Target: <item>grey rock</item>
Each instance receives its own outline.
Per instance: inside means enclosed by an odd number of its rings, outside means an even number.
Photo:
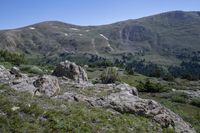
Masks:
[[[155,101],[153,100],[146,99],[142,99],[136,96],[134,96],[129,93],[124,91],[125,92],[114,93],[110,95],[105,99],[107,104],[104,106],[103,104],[104,107],[108,107],[113,109],[122,113],[127,113],[143,115],[147,117],[150,117],[157,122],[163,127],[173,127],[177,132],[184,133],[195,133],[195,131],[191,126],[190,124],[185,122],[182,118],[170,110],[164,107]]]
[[[33,94],[34,94],[34,92],[37,88],[34,87],[33,83],[37,78],[36,76],[32,77],[28,77],[28,75],[24,75],[26,74],[22,75],[22,77],[15,79],[10,83],[11,88],[14,88],[15,90],[22,91],[28,91]]]
[[[5,66],[0,65],[0,83],[8,83],[15,78],[15,76],[11,74],[9,70],[4,67]]]
[[[44,75],[42,76],[41,76],[33,82],[34,87],[37,88],[34,93],[34,95],[38,93],[36,92],[38,92],[43,95],[45,95],[49,97],[55,96],[56,95],[60,92],[60,88],[58,83],[58,79],[54,76],[48,75]]]
[[[131,94],[137,96],[138,96],[138,92],[136,88],[129,85],[125,83],[117,85],[113,88],[120,90],[121,91],[127,91]]]
[[[70,79],[77,81],[79,83],[81,83],[85,81],[88,81],[87,73],[85,71],[81,66],[79,66],[72,62],[65,60],[67,61],[62,62],[59,64],[58,64],[56,68],[52,74],[53,75],[58,77],[62,77],[64,76]]]
[[[36,77],[38,76],[30,77],[26,76],[25,74],[21,76],[23,77],[13,80],[10,84],[10,86],[16,90],[21,91],[28,91],[34,95],[44,95],[50,97],[57,95],[59,93],[60,89],[57,78],[55,76],[47,75]]]
[[[195,97],[200,97],[200,90],[177,90],[174,92],[181,92],[186,94],[190,97],[192,98]]]
[[[157,102],[153,100],[147,99],[142,99],[137,96],[132,94],[128,91],[120,91],[122,92],[113,93],[105,97],[99,98],[93,97],[89,97],[79,94],[75,92],[67,92],[62,95],[54,97],[55,98],[60,99],[64,99],[68,101],[85,102],[92,106],[98,107],[102,107],[110,109],[112,109],[121,113],[126,113],[142,115],[146,117],[151,118],[156,122],[158,123],[164,128],[170,127],[175,129],[176,132],[181,133],[196,133],[194,129],[179,116],[170,110],[166,108]]]
[[[10,73],[16,76],[17,77],[21,77],[23,75],[20,73],[20,69],[17,67],[13,67],[10,69]]]

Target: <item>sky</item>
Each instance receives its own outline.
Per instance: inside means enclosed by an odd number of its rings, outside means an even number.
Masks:
[[[190,11],[200,11],[200,0],[0,0],[0,29],[8,29],[17,28],[29,25],[40,22],[47,21],[60,21],[73,24],[80,25],[100,25],[113,23],[119,21],[130,19],[136,19],[142,17],[156,14],[164,12],[177,10]]]

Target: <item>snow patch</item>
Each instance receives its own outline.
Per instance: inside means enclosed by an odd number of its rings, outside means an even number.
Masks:
[[[68,36],[68,34],[66,33],[63,34],[66,36]]]
[[[109,43],[107,43],[107,47],[109,47],[111,51],[115,51],[114,50]]]
[[[70,29],[75,31],[79,31],[79,29],[75,28],[70,28]]]
[[[89,32],[91,30],[86,30],[84,31]]]
[[[82,36],[84,34],[79,34],[79,36]]]
[[[32,27],[29,27],[30,30],[34,30],[36,28]]]
[[[109,39],[102,34],[99,35],[108,41]]]

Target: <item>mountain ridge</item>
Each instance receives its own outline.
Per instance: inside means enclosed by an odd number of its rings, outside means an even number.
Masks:
[[[198,26],[200,23],[200,11],[194,11],[188,12],[180,11],[171,11],[173,12],[168,12],[150,16],[137,19],[131,19],[106,25],[94,26],[80,26],[57,21],[47,21],[11,30],[0,30],[0,43],[1,49],[5,49],[24,53],[30,55],[34,54],[50,56],[58,55],[64,53],[87,53],[111,58],[117,54],[120,55],[126,53],[130,53],[144,59],[148,60],[148,55],[155,55],[162,59],[168,56],[172,57],[174,61],[180,59],[176,56],[182,56],[183,53],[189,54],[200,51],[200,27]],[[159,61],[155,61],[155,63],[159,63]]]

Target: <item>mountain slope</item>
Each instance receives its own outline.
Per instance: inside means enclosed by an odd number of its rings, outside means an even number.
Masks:
[[[192,12],[174,11],[134,20],[129,20],[107,25],[97,26],[78,26],[55,21],[44,22],[21,28],[12,30],[6,30],[0,31],[0,43],[1,49],[5,49],[22,52],[31,55],[41,55],[50,56],[59,55],[65,53],[71,53],[75,54],[84,53],[96,54],[96,55],[109,57],[120,56],[124,53],[131,53],[136,56],[158,63],[164,62],[165,63],[170,63],[164,60],[172,60],[177,63],[178,61],[183,59],[179,57],[188,57],[192,54],[200,51],[200,12]]]

